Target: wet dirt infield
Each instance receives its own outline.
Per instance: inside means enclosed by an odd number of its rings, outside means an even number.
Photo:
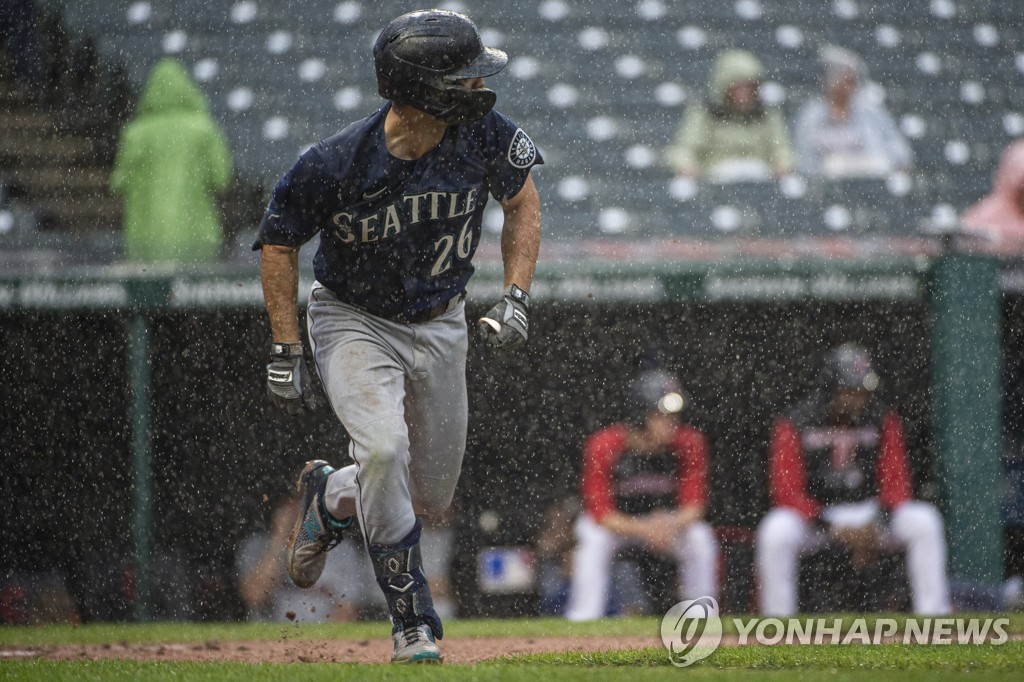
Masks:
[[[143,661],[285,663],[389,663],[391,647],[390,639],[281,640],[267,641],[217,641],[178,643],[121,643],[56,645],[16,647],[10,646],[0,647],[0,660],[39,658],[49,660],[81,660],[122,659]],[[520,638],[479,637],[445,640],[441,642],[446,664],[474,664],[507,655],[572,651],[588,652],[650,648],[662,645],[656,637],[534,637]]]

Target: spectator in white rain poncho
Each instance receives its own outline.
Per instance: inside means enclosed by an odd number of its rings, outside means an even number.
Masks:
[[[878,96],[863,87],[867,80],[867,71],[862,59],[851,51],[833,46],[827,46],[820,51],[824,70],[822,95],[805,103],[798,112],[794,128],[798,170],[807,176],[831,179],[853,177],[883,177],[891,173],[909,170],[912,164],[912,151]]]

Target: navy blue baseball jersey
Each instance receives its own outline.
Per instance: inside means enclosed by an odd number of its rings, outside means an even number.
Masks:
[[[448,126],[438,147],[416,160],[397,159],[386,150],[383,125],[390,104],[307,150],[277,184],[260,228],[257,250],[263,244],[298,246],[320,233],[320,243],[314,259],[315,277],[341,300],[390,319],[409,319],[462,293],[474,270],[471,260],[479,242],[483,212],[490,195],[502,202],[517,195],[526,181],[531,167],[544,162],[530,137],[505,116],[493,110],[478,121]]]

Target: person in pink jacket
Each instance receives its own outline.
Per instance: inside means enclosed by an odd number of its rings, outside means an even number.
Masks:
[[[992,188],[989,194],[963,212],[961,220],[964,231],[975,234],[986,239],[992,249],[1000,253],[1024,253],[1024,140],[1018,140],[1008,147],[994,176]]]

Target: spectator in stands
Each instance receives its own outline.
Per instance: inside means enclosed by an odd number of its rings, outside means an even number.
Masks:
[[[756,560],[762,613],[774,616],[789,616],[797,611],[798,558],[801,553],[831,541],[847,546],[855,570],[861,571],[873,563],[880,548],[891,545],[905,548],[913,611],[922,614],[945,614],[951,611],[943,520],[933,504],[911,500],[911,485],[901,421],[897,411],[882,404],[875,395],[879,381],[866,350],[850,342],[830,351],[825,360],[817,392],[776,420],[770,444],[769,461],[770,496],[774,506],[761,522],[757,533]]]
[[[215,195],[225,189],[230,179],[231,155],[221,128],[210,117],[205,97],[178,62],[172,59],[162,59],[153,69],[138,106],[138,112],[122,133],[111,183],[112,189],[124,197],[124,241],[126,259],[137,262],[209,263],[218,258],[222,240],[222,228]]]
[[[965,231],[985,238],[994,250],[1004,253],[1020,253],[1024,248],[1024,140],[1018,140],[1010,145],[1004,153],[994,177],[990,193],[965,211],[961,217],[961,223]]]
[[[866,66],[859,56],[848,50],[830,45],[822,49],[820,56],[824,71],[822,95],[806,102],[799,110],[794,128],[798,170],[809,177],[828,178],[861,177],[883,177],[894,172],[909,170],[912,164],[912,150],[900,133],[891,116],[882,103],[862,87],[867,80]]]
[[[668,150],[666,158],[680,176],[695,178],[703,176],[715,181],[766,179],[791,172],[793,165],[793,155],[784,119],[779,109],[765,105],[760,96],[759,87],[765,73],[759,60],[749,52],[741,50],[729,50],[719,55],[714,63],[706,100],[689,106],[674,144]]]
[[[684,598],[717,595],[716,566],[718,551],[713,531],[703,518],[708,492],[708,444],[702,432],[680,422],[680,415],[688,405],[688,399],[676,378],[660,369],[643,370],[635,381],[628,401],[633,417],[629,423],[617,423],[593,434],[585,443],[582,477],[583,512],[575,524],[576,546],[566,618],[578,621],[606,616],[611,572],[616,550],[632,545],[674,559],[678,566],[679,588]]]
[[[278,501],[272,512],[269,531],[256,532],[244,541],[236,557],[239,590],[250,620],[318,622],[343,622],[357,619],[360,608],[376,608],[382,611],[385,606],[383,598],[377,591],[361,588],[371,584],[372,568],[362,546],[345,542],[329,554],[323,576],[313,589],[300,589],[291,584],[286,570],[285,556],[288,538],[297,512],[298,501],[290,492]]]

